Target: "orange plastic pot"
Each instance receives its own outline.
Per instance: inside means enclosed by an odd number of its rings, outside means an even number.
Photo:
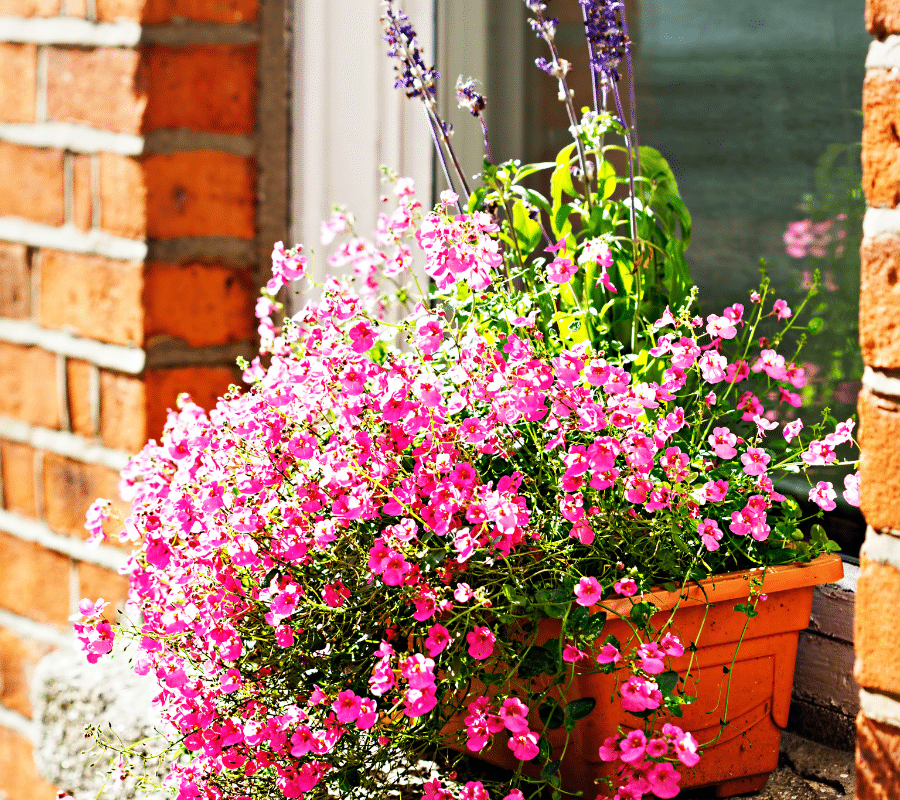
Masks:
[[[814,586],[839,580],[843,575],[842,563],[838,555],[827,555],[808,563],[769,567],[761,591],[768,597],[757,604],[758,615],[750,619],[732,670],[732,659],[747,617],[733,608],[749,596],[751,580],[762,573],[758,570],[725,574],[683,591],[672,628],[686,644],[694,641],[698,647],[685,693],[699,699],[683,708],[684,716],[671,721],[692,733],[702,746],[720,734],[720,719],[728,723],[716,741],[705,749],[699,763],[693,768],[679,766],[681,789],[715,786],[719,798],[761,790],[778,763],[781,730],[787,725],[799,632],[808,627]],[[564,789],[594,797],[597,781],[614,773],[615,765],[600,761],[597,748],[620,727],[635,728],[636,718],[624,711],[617,700],[615,675],[592,673],[577,676],[565,700],[592,696],[599,702],[593,712],[576,726],[559,771]],[[500,734],[491,748],[477,757],[513,771],[520,765]],[[676,592],[657,591],[643,596],[660,610],[652,622],[662,624],[680,597]],[[601,638],[611,633],[624,644],[630,639],[630,628],[621,620],[610,614]],[[537,644],[560,636],[560,621],[548,619],[540,623]],[[565,733],[560,729],[545,732],[554,748],[554,758],[559,758]],[[602,605],[627,617],[632,603],[626,599],[613,599]],[[672,660],[672,668],[684,674],[692,654]],[[541,731],[543,726],[532,711],[531,729]],[[451,727],[464,730],[461,718]]]

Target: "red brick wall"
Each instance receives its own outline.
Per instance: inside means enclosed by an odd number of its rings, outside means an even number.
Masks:
[[[857,720],[857,797],[861,800],[892,800],[900,788],[900,703],[896,700],[900,671],[900,652],[896,646],[900,629],[900,452],[897,448],[900,433],[900,309],[900,61],[900,4],[900,0],[867,0],[866,23],[875,39],[870,50],[864,87],[863,182],[868,206],[861,255],[860,343],[867,371],[859,401],[862,487],[862,508],[869,526],[862,554],[856,606],[856,678],[861,687],[861,711]]]
[[[115,542],[90,551],[84,544],[83,513],[96,496],[117,497],[117,471],[146,439],[160,434],[167,410],[183,390],[208,407],[236,378],[234,356],[252,351],[260,239],[274,240],[287,212],[272,206],[279,169],[260,170],[262,140],[285,148],[286,132],[271,134],[280,121],[260,113],[260,57],[278,62],[278,52],[263,53],[273,38],[260,22],[260,0],[0,0],[0,797],[9,800],[51,798],[56,790],[39,777],[32,762],[30,678],[35,663],[53,647],[66,645],[73,606],[82,595],[123,602],[127,582],[114,571],[125,551]]]

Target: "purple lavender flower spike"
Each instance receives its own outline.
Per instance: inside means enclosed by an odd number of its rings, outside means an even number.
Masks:
[[[398,74],[394,84],[394,88],[404,88],[408,97],[423,97],[426,92],[433,96],[436,90],[435,82],[441,75],[432,67],[428,67],[424,62],[415,32],[406,15],[401,9],[395,9],[391,3],[386,3],[383,19],[385,34],[383,39],[388,45],[388,55],[401,63],[394,66]]]

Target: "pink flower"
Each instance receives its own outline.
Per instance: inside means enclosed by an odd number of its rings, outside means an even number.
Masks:
[[[632,763],[638,760],[644,753],[646,749],[647,741],[645,734],[639,730],[632,730],[628,734],[620,743],[621,755],[621,760],[626,763]]]
[[[360,700],[359,715],[356,720],[356,725],[361,730],[367,730],[373,727],[377,723],[379,716],[377,709],[377,704],[375,700],[367,697]]]
[[[654,764],[647,774],[647,778],[650,789],[656,796],[662,800],[668,800],[677,796],[680,790],[678,784],[681,776],[668,761]]]
[[[332,584],[327,584],[323,587],[322,598],[326,605],[333,607],[342,607],[350,596],[350,590],[339,580]]]
[[[583,659],[587,658],[588,654],[574,645],[567,643],[564,648],[562,656],[562,660],[567,663],[577,663]]]
[[[600,652],[596,657],[597,662],[601,664],[614,664],[619,662],[622,657],[620,652],[614,645],[607,643],[602,648]]]
[[[721,480],[707,482],[703,487],[703,494],[707,502],[716,503],[721,502],[727,496],[729,484],[726,480]]]
[[[680,639],[674,633],[667,632],[660,641],[660,646],[667,655],[677,658],[684,654],[684,647]]]
[[[630,597],[637,593],[637,585],[633,578],[625,578],[613,584],[615,592],[625,597]]]
[[[726,427],[716,427],[708,438],[709,443],[718,457],[725,459],[732,459],[736,454],[736,450],[734,447],[737,441],[737,436]]]
[[[467,583],[458,583],[454,593],[454,598],[460,603],[466,603],[474,597],[474,593]]]
[[[444,651],[450,642],[449,630],[441,624],[435,624],[429,629],[428,636],[425,641],[425,645],[428,650],[428,655],[432,658]]]
[[[549,280],[555,283],[560,284],[568,283],[578,270],[574,263],[568,257],[558,257],[547,266],[547,276]]]
[[[654,642],[649,642],[641,645],[638,649],[637,654],[641,669],[646,673],[655,675],[663,672],[665,668],[663,658],[664,654],[659,645]]]
[[[803,428],[803,424],[802,420],[798,419],[785,424],[783,431],[784,438],[788,442],[792,441],[800,432]]]
[[[602,593],[602,588],[595,577],[582,577],[574,589],[574,593],[576,597],[576,603],[584,607],[589,607],[597,603],[601,599]]]
[[[756,476],[764,474],[767,470],[768,465],[772,459],[762,448],[749,447],[747,452],[741,455],[741,461],[744,465],[743,469],[744,473],[750,476]]]
[[[792,311],[788,306],[785,300],[781,299],[777,299],[774,304],[773,311],[777,316],[778,319],[789,319],[792,315]]]
[[[527,718],[529,710],[527,705],[519,699],[515,697],[505,699],[499,711],[499,716],[503,723],[503,726],[513,734],[518,735],[527,732],[529,727]]]
[[[848,504],[856,507],[860,507],[860,474],[857,472],[846,475],[844,479],[845,490],[842,495]]]
[[[697,523],[697,531],[703,545],[711,552],[719,549],[719,542],[724,534],[719,527],[718,523],[714,520],[708,518]]]
[[[508,742],[508,745],[516,758],[522,761],[529,761],[537,756],[540,751],[538,745],[539,737],[537,733],[530,731],[517,735],[511,736]]]
[[[339,693],[336,699],[332,705],[332,709],[335,713],[339,722],[346,723],[355,721],[360,715],[362,700],[351,690],[346,690]]]
[[[662,695],[655,682],[636,676],[631,676],[621,688],[621,707],[627,711],[638,712],[658,708],[662,702]]]
[[[490,657],[493,652],[496,636],[486,627],[480,626],[476,626],[473,631],[469,632],[466,638],[469,645],[468,652],[471,657],[477,660],[484,660]]]
[[[685,766],[692,767],[698,763],[700,759],[698,752],[699,745],[690,732],[685,732],[675,740],[675,751],[678,758]]]
[[[819,481],[815,487],[811,488],[809,495],[809,500],[815,503],[821,508],[826,511],[830,511],[836,509],[836,493],[831,482]]]

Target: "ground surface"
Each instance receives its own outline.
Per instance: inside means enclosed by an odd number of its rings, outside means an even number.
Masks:
[[[785,732],[782,736],[782,744],[778,770],[772,774],[764,791],[742,796],[746,800],[834,800],[841,797],[851,800],[855,795],[854,753],[832,749]],[[697,790],[680,794],[678,800],[705,800],[716,797],[712,790]]]

